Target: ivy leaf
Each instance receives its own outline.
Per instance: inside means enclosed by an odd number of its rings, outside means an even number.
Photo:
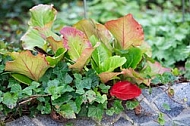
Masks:
[[[110,44],[110,43],[113,39],[112,36],[105,26],[101,24],[97,23],[96,23],[92,20],[91,19],[87,20],[89,19],[86,19],[82,20],[75,24],[74,27],[75,27],[80,30],[83,31],[88,38],[89,39],[92,37],[90,36],[94,36],[99,39],[97,40],[103,43],[101,44],[103,44],[110,50],[112,50],[112,48]]]
[[[107,100],[107,95],[105,94],[101,95],[98,91],[96,94],[96,98],[95,101],[102,104]]]
[[[60,95],[66,92],[70,92],[74,90],[74,89],[69,86],[70,85],[64,84],[63,83],[60,87],[60,83],[59,80],[55,79],[54,80],[50,80],[47,85],[49,86],[45,89],[45,92],[51,94],[52,96],[51,95],[52,100],[54,100],[62,96]]]
[[[111,56],[113,57],[110,57],[106,59],[101,63],[100,68],[99,68],[101,72],[111,72],[118,67],[122,66],[126,61],[125,57],[115,56]]]
[[[59,109],[61,105],[65,104],[63,103],[68,103],[73,97],[70,93],[70,92],[66,93],[65,93],[61,95],[62,96],[52,101],[52,105],[55,106],[56,109]]]
[[[37,109],[41,111],[41,114],[50,114],[51,112],[51,106],[49,102],[45,102],[45,104],[43,103],[39,103],[37,107]]]
[[[16,105],[18,98],[18,94],[17,93],[13,93],[7,92],[3,94],[3,104],[4,104],[9,108],[13,109],[17,104]]]
[[[144,40],[144,35],[143,30],[140,24],[135,20],[131,14],[129,14],[116,20],[112,20],[105,23],[105,27],[111,32],[116,39],[118,43],[116,44],[120,47],[117,48],[125,49],[124,50],[129,48],[131,46],[137,46],[141,45]]]
[[[88,111],[88,117],[92,117],[94,119],[98,121],[102,121],[101,120],[103,116],[104,110],[102,104],[98,104],[98,106],[93,106],[95,105],[89,106]]]
[[[114,100],[113,107],[116,114],[117,114],[121,113],[124,109],[124,108],[120,100]]]
[[[24,51],[19,53],[15,52],[11,53],[12,57],[16,60],[12,61],[6,62],[5,70],[8,71],[9,71],[22,74],[25,75],[30,78],[37,81],[41,78],[49,67],[50,67],[48,63],[45,59],[44,55],[39,54],[35,56],[29,51]]]
[[[100,88],[102,93],[108,93],[108,90],[111,88],[109,87],[111,86],[107,85],[101,83],[99,86],[99,88]]]
[[[38,82],[33,81],[30,86],[27,87],[22,90],[22,93],[24,93],[28,95],[29,96],[31,96],[33,91],[33,90],[37,90],[40,85]]]
[[[88,90],[88,92],[87,90],[83,96],[83,102],[87,103],[86,102],[92,103],[96,98],[96,93],[92,90]]]
[[[62,104],[57,112],[61,115],[61,116],[65,118],[70,119],[76,118],[76,116],[73,109],[70,104],[63,104],[63,106]]]
[[[129,48],[127,53],[123,55],[120,56],[127,58],[125,59],[127,60],[123,66],[125,67],[123,68],[131,68],[135,69],[141,60],[143,55],[143,54],[141,50],[141,49],[133,47]]]
[[[186,72],[184,76],[188,79],[190,80],[190,59],[188,59],[185,64],[185,66]]]
[[[75,81],[76,90],[77,88],[76,93],[80,94],[84,94],[85,93],[84,88],[87,89],[91,89],[92,83],[92,79],[90,78],[84,77],[83,79],[82,76],[79,74],[74,74],[75,79],[74,83]]]
[[[80,112],[82,103],[83,103],[83,97],[81,96],[77,96],[79,97],[76,97],[75,101],[77,108],[76,113],[78,114]]]
[[[11,91],[9,92],[13,93],[17,93],[21,91],[22,89],[22,88],[19,83],[15,80],[14,79],[10,79],[9,81],[8,88],[11,88]]]
[[[114,107],[110,107],[112,108],[106,110],[106,114],[110,116],[112,116],[115,112]]]
[[[135,109],[139,104],[139,102],[137,101],[127,101],[126,103],[126,107],[131,110]]]
[[[97,74],[96,73],[93,69],[89,69],[85,74],[86,77],[91,79],[92,81],[91,88],[93,88],[99,85],[99,80],[100,80]]]

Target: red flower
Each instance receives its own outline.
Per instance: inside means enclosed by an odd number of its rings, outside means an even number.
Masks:
[[[141,94],[141,90],[138,86],[127,81],[120,81],[113,85],[110,91],[111,96],[114,96],[118,98],[118,99],[125,100],[132,99],[139,96]]]

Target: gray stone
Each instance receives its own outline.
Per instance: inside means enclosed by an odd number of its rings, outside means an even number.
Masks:
[[[35,125],[29,117],[25,116],[22,117],[14,121],[6,123],[6,126],[38,126],[36,125]]]

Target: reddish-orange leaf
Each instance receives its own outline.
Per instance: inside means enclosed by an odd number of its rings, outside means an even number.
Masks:
[[[111,80],[121,74],[123,73],[121,72],[103,72],[97,75],[99,76],[101,81],[104,83],[109,82],[107,81]]]
[[[138,86],[127,81],[120,81],[113,85],[110,91],[111,96],[114,96],[118,98],[118,99],[125,100],[132,99],[137,97],[141,94],[141,90]]]
[[[144,35],[143,30],[140,24],[135,20],[131,14],[129,14],[125,16],[117,19],[118,20],[112,20],[105,23],[106,28],[111,32],[117,41],[120,48],[125,49],[126,49],[133,45],[133,46],[137,46],[141,45],[141,44],[144,40]]]

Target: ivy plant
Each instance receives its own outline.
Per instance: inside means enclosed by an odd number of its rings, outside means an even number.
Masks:
[[[55,113],[64,118],[68,119],[72,119],[78,116],[83,116],[90,117],[100,122],[105,112],[109,115],[118,114],[124,110],[123,101],[129,109],[133,109],[140,104],[136,100],[132,100],[141,94],[140,84],[144,84],[145,86],[149,87],[152,79],[158,74],[162,74],[171,69],[163,68],[158,62],[152,61],[150,47],[144,40],[144,34],[142,26],[134,19],[131,13],[117,19],[108,21],[104,24],[101,24],[91,19],[85,19],[81,20],[72,26],[64,26],[60,31],[60,33],[56,33],[52,30],[53,24],[56,19],[57,11],[52,5],[44,5],[40,4],[30,9],[31,17],[28,23],[29,27],[27,31],[21,38],[23,50],[15,51],[8,51],[5,47],[1,48],[1,59],[6,59],[1,61],[0,71],[1,75],[0,108],[6,115],[12,112],[17,112],[21,110],[25,107],[34,115],[38,113],[45,114]]]

